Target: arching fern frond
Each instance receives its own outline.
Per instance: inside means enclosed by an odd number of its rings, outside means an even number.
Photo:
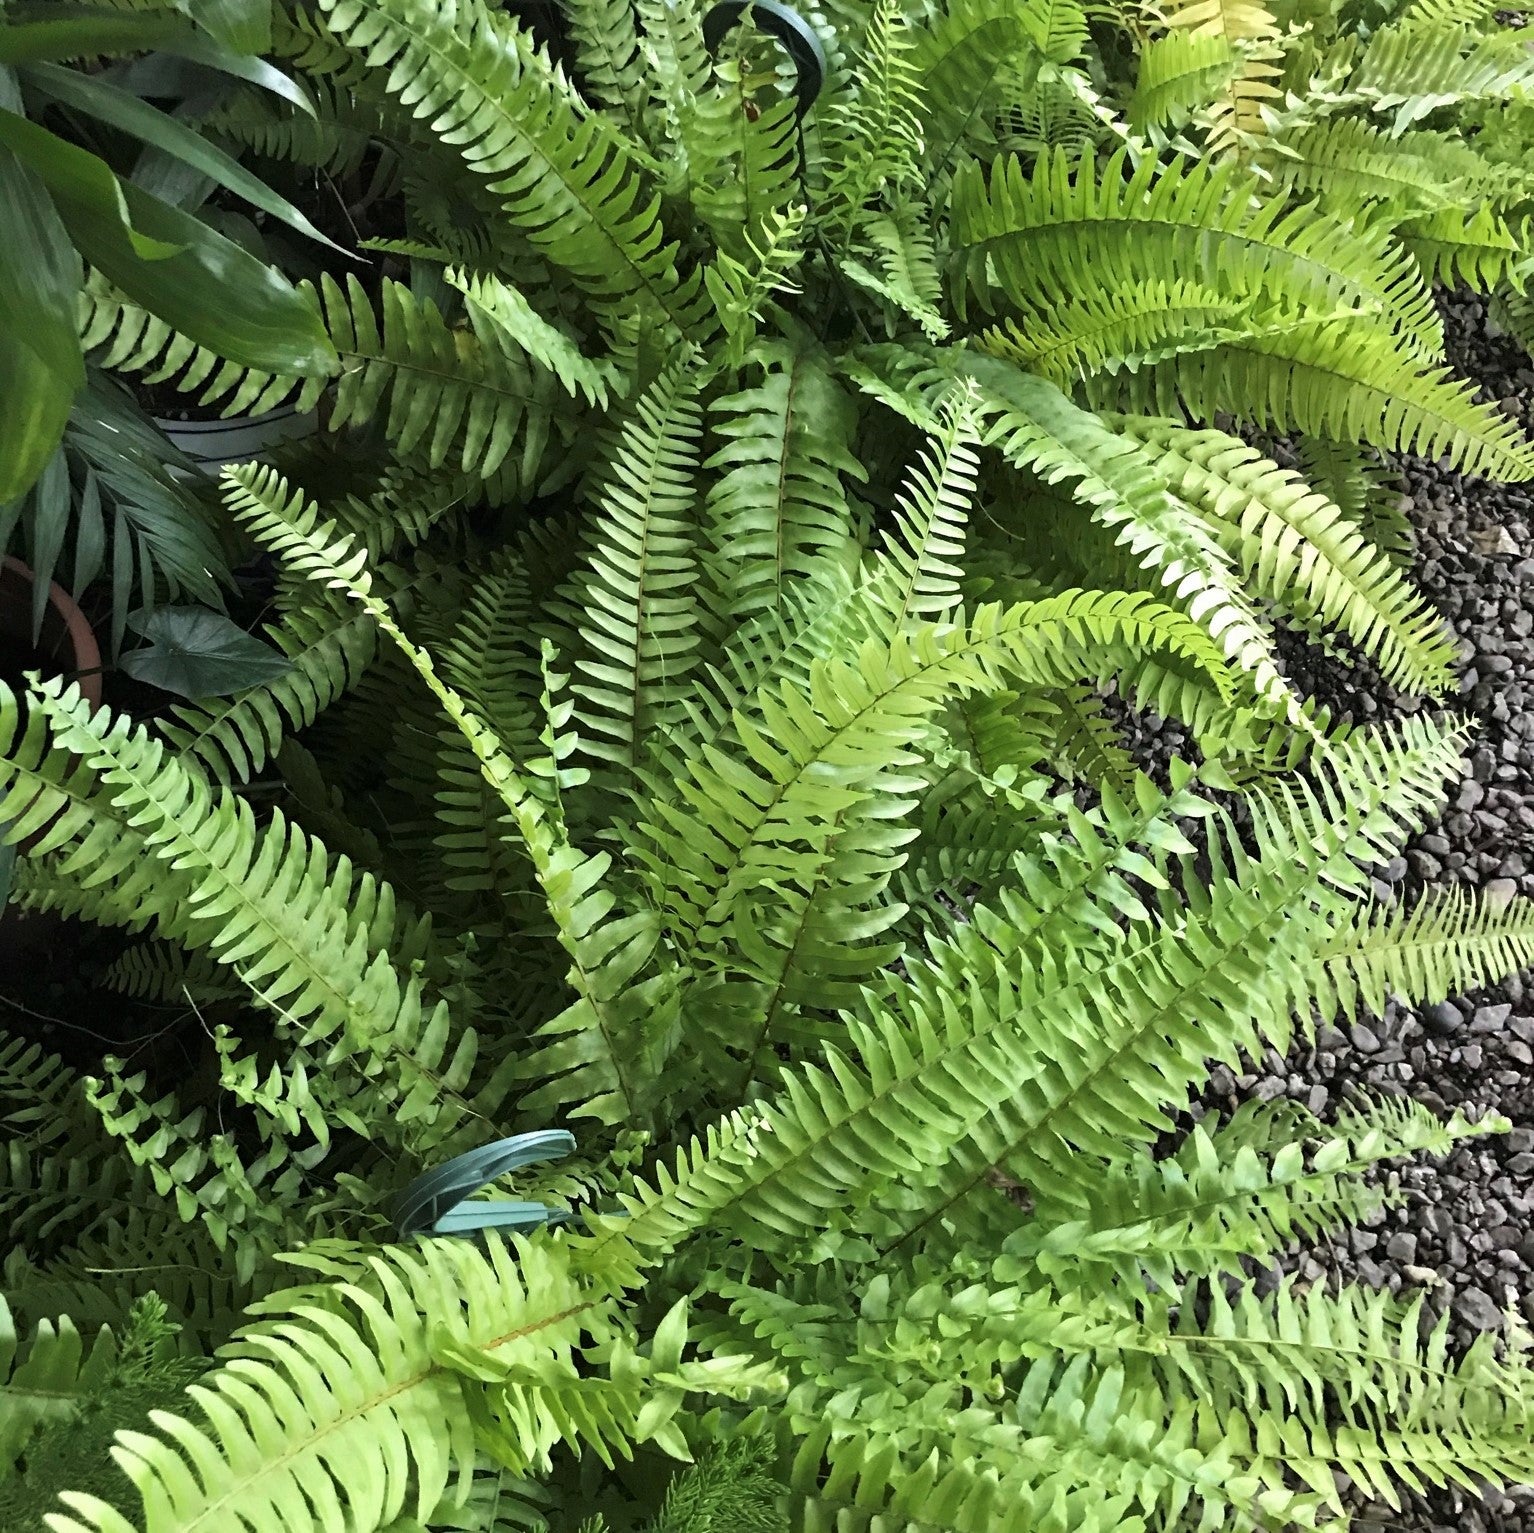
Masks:
[[[1301,432],[1431,457],[1446,456],[1464,471],[1520,480],[1534,477],[1534,449],[1508,418],[1475,400],[1471,388],[1443,366],[1426,367],[1399,352],[1371,323],[1342,320],[1298,325],[1231,339],[1210,350],[1177,355],[1097,389],[1141,412],[1166,416],[1185,412],[1196,420],[1209,421],[1222,411],[1271,429]]]
[[[921,87],[912,59],[912,41],[900,0],[875,0],[861,57],[848,88],[851,100],[833,106],[825,129],[827,182],[821,213],[834,238],[844,243],[854,236],[865,217],[869,197],[887,186],[897,191],[917,179],[923,147],[921,128]]]
[[[1124,150],[1099,164],[1091,152],[1077,162],[1062,152],[1041,157],[1030,176],[1014,156],[996,162],[988,181],[977,167],[966,165],[954,181],[953,238],[965,282],[990,309],[1000,294],[1026,307],[1043,308],[1049,294],[1162,280],[1179,271],[1197,272],[1224,295],[1331,314],[1342,304],[1377,310],[1410,352],[1435,356],[1442,348],[1442,328],[1418,268],[1379,231],[1356,228],[1271,195],[1263,199],[1256,179],[1232,166],[1161,164],[1147,154],[1130,173]]]
[[[164,1413],[155,1418],[159,1434],[122,1432],[112,1455],[156,1514],[149,1526],[192,1526],[229,1515],[257,1527],[281,1524],[296,1496],[317,1515],[380,1527],[407,1509],[424,1515],[455,1485],[461,1494],[476,1460],[477,1420],[505,1462],[522,1473],[540,1467],[560,1440],[576,1441],[609,1461],[638,1437],[644,1370],[636,1366],[622,1382],[605,1370],[581,1387],[576,1351],[593,1339],[614,1343],[617,1329],[612,1298],[577,1279],[563,1250],[549,1243],[503,1242],[493,1235],[484,1251],[467,1242],[439,1241],[330,1267],[338,1281],[324,1298],[304,1290],[266,1300],[258,1309],[271,1317],[246,1328],[236,1342],[239,1357],[190,1388],[197,1420]],[[71,1515],[58,1514],[56,1525],[73,1533],[119,1533],[127,1524],[95,1497],[65,1493]]]
[[[1247,301],[1229,298],[1196,279],[1147,282],[1128,291],[1103,291],[1056,295],[1055,300],[1030,309],[1022,320],[1011,318],[978,336],[977,344],[991,354],[1009,359],[1065,389],[1093,373],[1132,370],[1186,350],[1202,350],[1218,343],[1222,336],[1251,329],[1251,306]]]
[[[228,783],[246,782],[264,769],[288,733],[305,728],[359,679],[376,650],[376,628],[367,612],[322,593],[289,610],[280,623],[268,625],[268,636],[291,663],[289,670],[272,680],[223,699],[177,706],[159,725],[160,732],[184,754],[196,759],[217,780]]]
[[[523,480],[535,484],[552,421],[552,377],[529,365],[526,354],[499,334],[491,344],[448,325],[434,304],[417,298],[404,286],[385,278],[381,296],[382,324],[356,277],[348,276],[345,291],[326,274],[322,286],[327,323],[345,368],[329,417],[333,431],[379,418],[397,454],[417,452],[434,468],[454,459],[466,471],[489,478],[515,451]]]
[[[1382,463],[1374,450],[1317,436],[1306,436],[1297,445],[1303,476],[1314,488],[1333,502],[1359,527],[1368,541],[1387,555],[1398,568],[1411,568],[1415,558],[1415,532],[1407,513],[1409,505],[1400,473]]]
[[[488,179],[506,214],[550,261],[571,274],[610,322],[637,300],[685,334],[698,323],[700,282],[677,271],[677,245],[665,241],[657,205],[618,135],[586,110],[573,90],[519,27],[478,0],[321,0],[327,26],[374,70],[387,71],[386,85],[417,118],[429,121],[438,139],[453,145],[475,173]]]
[[[124,297],[97,272],[91,270],[80,293],[82,346],[106,369],[144,374],[146,384],[169,383],[185,393],[197,392],[200,405],[218,405],[225,416],[262,413],[291,402],[295,411],[312,409],[328,384],[327,376],[301,377],[269,374],[230,362],[174,330],[168,323]],[[313,294],[305,285],[298,291]]]
[[[295,569],[327,587],[344,591],[371,614],[471,749],[483,779],[497,795],[520,840],[544,896],[557,939],[572,961],[567,977],[577,999],[540,1029],[542,1045],[518,1064],[521,1077],[543,1078],[547,1084],[520,1099],[523,1112],[534,1115],[562,1103],[578,1103],[573,1112],[608,1122],[625,1121],[647,1108],[674,1040],[676,974],[668,964],[651,965],[659,939],[659,920],[653,911],[615,911],[616,899],[604,881],[613,860],[608,852],[588,856],[571,844],[559,803],[538,789],[537,778],[563,783],[559,750],[551,739],[549,756],[524,771],[458,692],[444,682],[429,654],[409,638],[373,587],[364,553],[268,470],[227,471],[247,497],[242,519]]]
[[[1034,1217],[1003,1246],[1004,1255],[1031,1263],[1056,1282],[1078,1281],[1098,1266],[1134,1285],[1143,1277],[1165,1291],[1177,1287],[1180,1276],[1244,1275],[1243,1260],[1271,1261],[1296,1239],[1312,1239],[1348,1224],[1367,1220],[1395,1198],[1365,1176],[1382,1162],[1417,1154],[1444,1156],[1460,1141],[1488,1131],[1459,1117],[1446,1124],[1417,1103],[1404,1099],[1371,1109],[1351,1108],[1333,1133],[1314,1121],[1290,1128],[1271,1155],[1247,1145],[1226,1146],[1221,1134],[1195,1127],[1174,1158],[1159,1160],[1142,1153],[1117,1166],[1094,1166],[1090,1175],[1033,1183]]]
[[[1467,213],[1462,207],[1445,208],[1408,219],[1399,226],[1399,236],[1421,265],[1428,280],[1450,287],[1492,288],[1511,274],[1525,253],[1526,241],[1492,208],[1483,204]]]
[[[1257,694],[1288,711],[1292,705],[1272,657],[1271,644],[1234,577],[1228,558],[1200,524],[1180,510],[1141,450],[1089,413],[1078,408],[1048,383],[1000,359],[974,357],[963,363],[963,372],[978,383],[983,411],[988,419],[985,441],[1001,450],[1008,461],[1037,475],[1048,485],[1068,481],[1071,491],[1157,581],[1196,611],[1229,658],[1250,674]]]
[[[1442,622],[1394,565],[1371,549],[1357,525],[1301,480],[1226,433],[1190,431],[1174,425],[1118,417],[1113,420],[1148,448],[1173,492],[1205,513],[1226,547],[1239,561],[1253,590],[1308,619],[1318,617],[1348,633],[1396,685],[1419,692],[1444,691],[1452,682],[1456,645]]]

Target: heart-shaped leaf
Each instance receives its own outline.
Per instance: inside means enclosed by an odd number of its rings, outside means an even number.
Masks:
[[[146,638],[146,645],[121,656],[121,668],[136,679],[192,699],[236,693],[278,677],[291,669],[291,662],[270,645],[248,634],[222,614],[200,606],[164,606],[149,611],[141,610],[128,617],[128,628]]]

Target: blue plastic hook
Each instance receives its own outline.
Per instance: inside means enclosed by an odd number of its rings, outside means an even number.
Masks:
[[[416,1178],[399,1197],[394,1207],[394,1224],[400,1239],[423,1233],[444,1235],[471,1234],[487,1228],[526,1229],[564,1220],[568,1213],[539,1203],[508,1200],[469,1200],[472,1194],[513,1169],[566,1156],[575,1148],[575,1136],[564,1130],[547,1130],[510,1137],[465,1153]]]

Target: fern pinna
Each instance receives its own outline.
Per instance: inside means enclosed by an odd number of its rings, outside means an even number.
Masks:
[[[358,612],[376,639],[395,735],[378,762],[366,680],[329,705],[359,728],[273,744],[324,700],[276,680],[204,750],[185,715],[161,730],[97,713],[55,681],[4,701],[0,816],[29,847],[16,876],[20,900],[142,929],[152,941],[121,982],[248,998],[214,1015],[219,1118],[117,1065],[82,1081],[31,1049],[0,1053],[4,1105],[33,1154],[12,1159],[10,1201],[40,1211],[9,1264],[0,1400],[16,1495],[59,1533],[206,1528],[678,1526],[1059,1529],[1305,1526],[1343,1515],[1338,1475],[1389,1501],[1407,1487],[1529,1477],[1534,1384],[1518,1329],[1457,1356],[1416,1297],[1251,1283],[1291,1241],[1329,1232],[1395,1196],[1387,1165],[1500,1127],[1362,1099],[1328,1123],[1280,1102],[1166,1138],[1208,1069],[1401,991],[1437,998],[1534,960],[1534,916],[1459,897],[1379,910],[1367,871],[1430,813],[1466,742],[1463,727],[1422,717],[1333,741],[1299,774],[1271,774],[1250,740],[1274,709],[1200,620],[1142,591],[968,589],[985,452],[981,374],[908,398],[929,425],[881,533],[857,505],[870,474],[817,416],[796,434],[782,389],[718,399],[710,427],[684,359],[663,369],[605,449],[576,549],[537,528],[493,553],[479,578],[401,581],[373,565],[347,515],[262,468],[229,471],[227,507],[283,564],[297,640]],[[421,1167],[507,1131],[565,1120],[582,1133],[581,1155],[516,1183],[569,1218],[530,1236],[393,1238],[391,1200]],[[1110,677],[1131,691],[1172,675],[1213,752],[1156,784],[1128,768],[1085,797],[1056,774],[1100,761],[1065,722]],[[190,1333],[150,1404],[93,1468],[59,1451],[153,1294]],[[237,784],[245,730],[294,786],[259,816]],[[752,465],[782,450],[807,455],[789,506]],[[315,763],[359,791],[316,796],[305,784]],[[1250,782],[1240,805],[1211,791],[1239,768]]]

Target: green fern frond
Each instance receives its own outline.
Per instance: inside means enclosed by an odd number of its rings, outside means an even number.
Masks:
[[[596,763],[618,768],[615,785],[625,790],[652,733],[663,734],[679,712],[701,639],[696,591],[700,573],[693,508],[702,414],[686,360],[670,367],[644,396],[623,432],[605,479],[598,512],[588,531],[589,559],[568,594],[580,638],[580,653],[572,658],[581,750]]]
[[[1375,553],[1356,526],[1337,506],[1311,491],[1303,481],[1224,432],[1195,432],[1173,425],[1119,417],[1114,422],[1148,448],[1173,492],[1205,513],[1256,592],[1307,619],[1318,617],[1348,633],[1397,686],[1421,692],[1440,692],[1451,686],[1456,653],[1452,635],[1392,563]]]
[[[1134,370],[1183,351],[1208,349],[1224,336],[1249,330],[1250,304],[1227,298],[1197,280],[1176,280],[1143,284],[1130,291],[1099,291],[1072,296],[1063,293],[1020,319],[1009,319],[976,338],[980,349],[1015,362],[1065,389],[1094,373]]]
[[[376,627],[366,612],[323,593],[287,611],[280,623],[268,625],[267,636],[291,662],[291,668],[275,679],[217,701],[176,706],[159,724],[160,732],[185,755],[194,759],[221,783],[247,782],[262,771],[288,734],[304,728],[355,684],[372,659],[376,648]]]
[[[546,1041],[520,1064],[519,1072],[548,1082],[522,1099],[522,1111],[533,1115],[561,1103],[578,1102],[577,1112],[608,1122],[625,1121],[646,1104],[674,1042],[675,976],[668,966],[652,967],[660,923],[652,911],[613,915],[615,899],[603,881],[613,860],[607,852],[589,857],[572,846],[559,807],[538,790],[537,778],[564,781],[557,752],[523,770],[460,694],[443,681],[429,655],[408,637],[373,588],[364,553],[267,470],[230,471],[227,476],[247,497],[241,517],[296,570],[330,588],[342,590],[368,610],[442,708],[471,749],[483,779],[500,799],[505,817],[512,822],[546,900],[557,938],[572,962],[567,977],[578,998],[539,1031]],[[454,1078],[461,1078],[466,1060],[454,1062]]]
[[[1354,227],[1272,196],[1262,198],[1257,180],[1234,166],[1159,164],[1148,155],[1130,172],[1126,152],[1122,151],[1100,164],[1090,152],[1076,162],[1064,153],[1041,156],[1030,177],[1015,156],[997,161],[988,180],[977,167],[967,166],[954,178],[953,239],[963,280],[989,310],[999,294],[1030,308],[1044,308],[1049,294],[1078,292],[1086,284],[1124,287],[1194,270],[1228,297],[1329,314],[1345,304],[1375,311],[1411,352],[1435,356],[1442,348],[1442,328],[1417,266],[1380,232]]]
[[[1112,393],[1132,409],[1165,416],[1183,414],[1207,422],[1223,411],[1273,430],[1302,432],[1430,457],[1445,456],[1464,472],[1517,480],[1534,477],[1534,449],[1508,418],[1474,399],[1472,389],[1443,366],[1427,367],[1400,352],[1372,323],[1342,320],[1302,324],[1231,339],[1208,351],[1177,355],[1113,382]]]
[[[901,314],[916,322],[930,341],[946,339],[950,328],[941,311],[942,291],[933,236],[923,224],[921,209],[903,200],[887,216],[869,217],[862,233],[880,270],[876,272],[861,260],[848,257],[841,261],[841,271],[860,285],[886,299]]]
[[[605,408],[610,391],[618,381],[611,362],[590,359],[580,352],[575,339],[537,313],[519,289],[498,277],[450,267],[444,274],[447,283],[465,295],[482,341],[500,339],[524,351],[537,363],[555,375],[571,396],[583,395],[589,404]]]
[[[472,1034],[461,1041],[456,1058],[440,1070],[445,1011],[430,1012],[419,978],[402,979],[373,945],[394,939],[397,927],[393,893],[367,873],[356,878],[346,858],[331,862],[323,848],[277,813],[258,830],[249,806],[220,792],[141,729],[98,714],[55,682],[42,684],[32,693],[28,719],[46,720],[57,747],[75,758],[120,819],[110,840],[93,831],[71,855],[71,872],[92,881],[132,879],[145,913],[156,915],[161,931],[190,946],[206,948],[240,975],[254,996],[311,1039],[334,1036],[336,1061],[361,1051],[400,1073],[400,1124],[454,1111],[450,1080],[461,1084],[474,1051]],[[151,883],[133,864],[157,866],[161,877]]]
[[[1161,1290],[1175,1289],[1181,1276],[1243,1275],[1242,1260],[1270,1261],[1296,1239],[1312,1240],[1345,1224],[1365,1222],[1394,1198],[1364,1176],[1381,1162],[1418,1154],[1444,1156],[1461,1140],[1487,1131],[1460,1118],[1444,1125],[1430,1111],[1408,1100],[1382,1103],[1377,1112],[1353,1110],[1333,1135],[1312,1120],[1299,1134],[1291,1130],[1271,1155],[1247,1145],[1227,1148],[1220,1135],[1196,1126],[1175,1159],[1158,1160],[1142,1153],[1119,1165],[1093,1168],[1095,1174],[1033,1183],[1034,1216],[1002,1246],[1004,1256],[1033,1265],[1055,1282],[1069,1283],[1097,1264],[1137,1285],[1141,1273]]]
[[[23,1348],[4,1297],[0,1297],[0,1471],[11,1472],[37,1430],[71,1419],[86,1407],[108,1378],[117,1357],[111,1333],[104,1331],[89,1347],[66,1316],[54,1323],[42,1321]]]
[[[1343,511],[1358,526],[1366,538],[1400,568],[1409,569],[1415,560],[1415,532],[1406,510],[1410,504],[1400,474],[1383,464],[1374,450],[1309,435],[1297,444],[1304,478]]]
[[[635,854],[666,895],[668,924],[678,947],[689,953],[718,945],[754,945],[755,894],[769,870],[777,888],[815,893],[823,872],[821,854],[847,814],[862,804],[884,822],[908,812],[913,741],[940,705],[962,695],[999,690],[1013,678],[1056,687],[1096,673],[1099,649],[1125,640],[1164,644],[1220,676],[1224,665],[1200,626],[1139,594],[1070,593],[1041,602],[980,608],[962,625],[926,625],[884,642],[868,641],[854,659],[811,662],[807,711],[795,683],[764,682],[749,720],[737,721],[743,759],[729,764],[696,757],[676,790],[649,806],[654,818]]]
[[[326,274],[321,281],[327,325],[345,367],[328,418],[332,431],[378,419],[398,454],[418,452],[432,468],[455,458],[462,469],[486,478],[495,473],[516,449],[522,480],[534,484],[549,436],[553,408],[552,377],[528,364],[527,355],[497,334],[495,345],[448,325],[432,302],[415,298],[408,288],[385,278],[381,295],[382,324],[356,277],[348,277],[345,291]]]
[[[1392,1505],[1400,1506],[1399,1482],[1419,1491],[1432,1484],[1472,1484],[1471,1474],[1520,1476],[1534,1463],[1526,1432],[1534,1410],[1525,1373],[1497,1359],[1492,1338],[1482,1337],[1462,1361],[1450,1361],[1446,1317],[1430,1329],[1422,1323],[1423,1299],[1402,1303],[1387,1293],[1350,1289],[1337,1299],[1318,1287],[1305,1291],[1290,1281],[1265,1301],[1246,1290],[1230,1301],[1216,1284],[1206,1288],[1211,1313],[1207,1336],[1195,1336],[1188,1305],[1179,1320],[1159,1323],[1155,1335],[1170,1342],[1162,1369],[1176,1393],[1203,1400],[1223,1421],[1233,1453],[1267,1480],[1287,1470],[1341,1513],[1335,1470]]]
[[[901,1038],[939,995],[952,1008],[951,984],[961,984],[966,1025],[958,1034],[945,1022],[927,1047],[986,1057],[985,1087],[965,1069],[966,1092],[1003,1092],[990,1107],[946,1098],[945,1157],[920,1173],[889,1152],[881,1162],[882,1197],[909,1196],[914,1210],[894,1221],[901,1241],[982,1186],[989,1167],[1003,1165],[1025,1178],[1063,1168],[1081,1153],[1117,1160],[1128,1144],[1148,1145],[1170,1126],[1163,1107],[1202,1075],[1207,1057],[1235,1057],[1238,1048],[1286,1047],[1294,1009],[1303,1006],[1320,968],[1310,956],[1326,925],[1305,907],[1326,888],[1356,890],[1363,880],[1356,862],[1371,862],[1432,807],[1460,737],[1415,719],[1394,735],[1356,736],[1335,749],[1316,785],[1282,783],[1253,807],[1263,853],[1196,899],[1173,938],[1146,919],[1121,934],[1087,983],[1098,998],[1078,1006],[1054,981],[1042,955],[1037,969],[1005,960],[1019,938],[1009,934],[1005,917],[976,920],[933,958],[942,974],[921,972],[897,1005],[911,1008]],[[876,1119],[895,1111],[900,1095],[891,1088],[868,1103]],[[1026,942],[1041,944],[1050,928],[1029,920]],[[1051,988],[1048,1013],[1038,1010],[1037,985]],[[873,1059],[874,1039],[860,1041],[861,1057]],[[824,1117],[850,1127],[858,1115]],[[1029,1017],[1026,1033],[1008,1018]],[[894,1013],[883,1013],[879,1025],[890,1029]],[[1101,1018],[1120,1019],[1104,1034]]]
[[[1392,112],[1395,132],[1401,132],[1439,108],[1462,103],[1512,99],[1534,79],[1534,61],[1528,47],[1529,29],[1509,29],[1486,35],[1466,26],[1409,20],[1380,28],[1368,39],[1356,68],[1346,82],[1346,99],[1361,101],[1379,112]]]
[[[966,524],[975,492],[979,466],[980,429],[975,388],[963,385],[944,409],[931,448],[920,457],[893,508],[894,535],[887,540],[887,563],[879,574],[885,631],[894,636],[918,621],[932,621],[959,606]]]
[[[997,122],[1024,91],[1037,66],[1033,56],[1050,24],[1033,20],[1034,7],[1016,0],[956,0],[930,19],[915,37],[911,61],[921,85],[921,113],[928,162],[941,173],[948,169],[961,147],[995,148]],[[1064,5],[1051,8],[1064,13]]]
[[[248,993],[231,972],[204,953],[187,953],[173,943],[155,941],[134,946],[111,964],[104,975],[104,983],[123,994],[161,1004],[204,1005],[213,1000],[244,998]]]
[[[253,1526],[281,1524],[297,1497],[315,1516],[383,1525],[409,1507],[424,1515],[454,1486],[460,1496],[476,1459],[476,1422],[508,1465],[523,1472],[545,1465],[551,1448],[568,1437],[609,1461],[639,1435],[640,1369],[624,1380],[597,1376],[581,1387],[576,1351],[589,1337],[613,1342],[613,1300],[578,1281],[558,1246],[492,1239],[483,1251],[465,1242],[439,1241],[334,1268],[347,1281],[320,1303],[306,1289],[267,1300],[258,1309],[271,1317],[246,1328],[236,1343],[239,1357],[190,1388],[196,1420],[163,1412],[154,1419],[160,1435],[120,1432],[112,1456],[155,1512],[150,1527],[189,1526],[231,1515]],[[96,1497],[67,1492],[53,1526],[69,1533],[117,1533],[128,1524]]]
[[[963,373],[979,383],[983,410],[988,420],[985,441],[999,448],[1008,461],[1050,484],[1069,481],[1071,492],[1137,561],[1204,621],[1226,655],[1250,675],[1257,694],[1292,712],[1288,692],[1278,673],[1269,638],[1258,623],[1225,555],[1201,524],[1184,513],[1170,497],[1147,456],[1131,442],[1073,404],[1052,385],[1002,360],[975,356],[963,363]]]
[[[1220,34],[1178,29],[1148,42],[1141,51],[1134,91],[1128,103],[1129,122],[1138,130],[1179,128],[1230,86],[1241,62],[1229,39]]]
[[[1447,208],[1408,219],[1399,226],[1398,235],[1420,264],[1429,280],[1450,287],[1462,286],[1489,290],[1511,275],[1524,253],[1527,243],[1491,208],[1482,204],[1467,215],[1461,207]]]
[[[1479,988],[1497,974],[1510,973],[1534,963],[1534,916],[1525,900],[1508,907],[1479,893],[1452,887],[1430,890],[1410,908],[1359,909],[1322,950],[1329,980],[1324,1006],[1337,1015],[1382,1009],[1388,996],[1409,996],[1425,1004]]]
[[[864,472],[849,451],[854,420],[850,405],[822,357],[776,343],[759,348],[758,357],[764,376],[758,386],[714,402],[713,432],[726,440],[705,466],[721,471],[711,487],[703,511],[711,545],[708,562],[720,610],[741,619],[780,603],[795,578],[814,577],[820,567],[853,557],[852,523],[843,476],[861,479]]]
[[[797,293],[791,277],[805,254],[800,242],[809,210],[803,203],[765,217],[758,236],[747,235],[748,256],[739,260],[720,248],[711,264],[704,269],[704,283],[725,337],[722,356],[726,368],[739,368],[756,344],[762,320],[773,295]]]
[[[143,374],[146,385],[168,383],[185,393],[198,392],[199,405],[218,405],[225,416],[262,413],[290,403],[296,411],[312,410],[326,387],[329,378],[272,375],[233,363],[175,331],[169,324],[124,297],[97,272],[89,272],[80,296],[82,345],[104,369]]]
[[[1363,118],[1333,117],[1275,134],[1268,144],[1267,160],[1276,176],[1300,194],[1316,196],[1339,213],[1373,199],[1405,210],[1430,212],[1449,206],[1463,207],[1463,197],[1488,190],[1491,169],[1468,146],[1445,135],[1424,131],[1393,134]]]
[[[633,123],[640,118],[649,90],[636,9],[631,0],[562,0],[561,8],[576,48],[578,78],[583,91],[601,103],[624,112]]]
[[[914,65],[912,40],[901,0],[875,0],[860,60],[849,86],[850,102],[833,106],[824,129],[827,185],[819,212],[834,240],[849,243],[865,219],[870,197],[888,187],[897,191],[917,181],[924,146],[921,127],[921,85]]]
[[[646,190],[624,142],[599,117],[586,111],[574,91],[521,29],[477,0],[321,0],[327,26],[375,71],[387,71],[384,82],[416,118],[429,122],[439,140],[451,144],[500,201],[503,211],[547,259],[570,274],[610,321],[635,301],[645,304],[685,334],[698,327],[700,278],[678,272],[676,244],[665,242],[656,199]]]

